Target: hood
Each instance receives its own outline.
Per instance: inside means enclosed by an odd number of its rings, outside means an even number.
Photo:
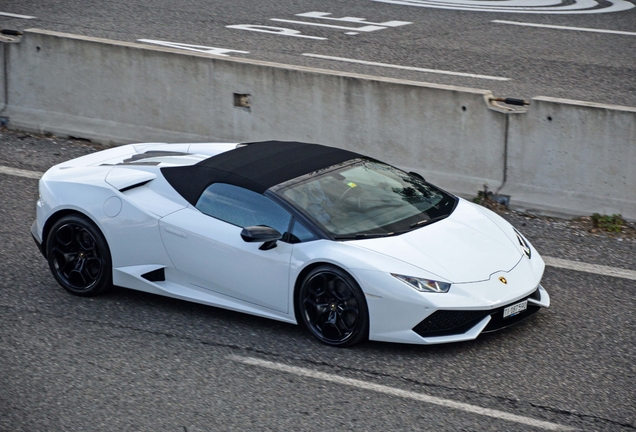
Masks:
[[[355,245],[400,260],[434,274],[452,283],[466,283],[488,280],[493,273],[510,271],[524,255],[513,239],[472,203],[460,200],[454,212],[447,218],[432,224],[398,236],[355,241]]]

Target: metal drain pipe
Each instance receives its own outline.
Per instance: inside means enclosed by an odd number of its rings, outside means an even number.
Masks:
[[[530,102],[523,99],[513,98],[497,98],[491,95],[486,95],[485,97],[488,108],[494,111],[501,113],[505,115],[504,132],[503,177],[501,185],[495,189],[490,198],[495,201],[509,207],[510,197],[505,195],[498,195],[506,183],[508,174],[508,147],[509,135],[510,115],[517,114],[523,114],[527,112],[526,107],[530,105]]]

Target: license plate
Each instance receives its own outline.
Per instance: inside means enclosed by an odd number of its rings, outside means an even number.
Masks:
[[[527,305],[528,301],[524,299],[524,301],[505,308],[503,314],[503,318],[506,318],[511,317],[527,309]]]

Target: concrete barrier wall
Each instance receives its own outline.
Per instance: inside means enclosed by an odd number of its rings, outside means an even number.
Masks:
[[[506,136],[506,115],[486,103],[489,91],[419,83],[239,59],[231,59],[156,47],[29,29],[20,44],[9,44],[9,106],[3,115],[10,118],[10,127],[80,137],[113,144],[137,141],[247,141],[273,139],[315,142],[358,151],[421,173],[433,182],[460,195],[471,197],[487,183],[493,191],[506,182],[501,192],[511,195],[511,207],[520,204],[538,211],[560,211],[571,214],[588,214],[608,208],[624,209],[624,216],[636,220],[634,183],[633,168],[616,167],[617,176],[624,175],[624,187],[600,193],[583,189],[588,183],[576,183],[560,169],[533,171],[533,160],[540,162],[546,150],[555,156],[550,166],[569,164],[557,148],[571,148],[545,128],[543,106],[557,105],[560,115],[554,115],[552,125],[577,129],[576,122],[589,122],[587,128],[596,131],[593,121],[607,121],[592,110],[579,113],[578,105],[535,99],[529,113],[510,115],[509,132]],[[633,163],[635,113],[626,108],[608,116],[631,127],[609,127],[599,145],[599,134],[580,133],[590,160],[598,160],[597,153],[630,148]],[[562,209],[558,203],[564,192],[593,197],[592,204],[576,201]],[[250,108],[235,107],[235,94],[248,94]],[[588,170],[594,171],[593,180],[604,179],[608,172],[589,164]],[[573,144],[576,140],[563,130],[560,135]],[[545,201],[548,194],[557,197],[554,201]],[[613,113],[614,108],[598,108]],[[614,208],[607,203],[623,205]]]
[[[3,112],[6,107],[6,98],[5,87],[7,83],[5,75],[5,56],[6,44],[0,38],[0,116],[3,116]],[[6,62],[6,67],[8,67],[8,62]]]
[[[508,143],[508,166],[506,186],[499,193],[511,195],[517,207],[567,214],[621,214],[632,219],[636,218],[636,108],[621,107],[542,97],[532,99],[531,109],[525,115],[511,116]]]
[[[11,83],[9,112],[12,127],[34,129],[116,143],[135,141],[244,141],[274,139],[308,141],[359,151],[410,169],[418,169],[431,179],[456,192],[474,196],[483,183],[502,184],[504,118],[500,113],[485,109],[484,96],[490,92],[346,74],[260,62],[200,55],[169,49],[32,30],[26,32],[22,43],[11,46]],[[247,109],[234,107],[234,93],[248,94],[251,107]]]

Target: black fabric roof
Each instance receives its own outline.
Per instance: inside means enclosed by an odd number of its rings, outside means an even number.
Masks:
[[[202,193],[210,184],[219,182],[231,184],[262,193],[273,186],[323,168],[362,156],[356,153],[323,145],[294,142],[268,141],[252,143],[217,155],[190,166],[160,168],[169,183],[189,202],[194,205]]]

